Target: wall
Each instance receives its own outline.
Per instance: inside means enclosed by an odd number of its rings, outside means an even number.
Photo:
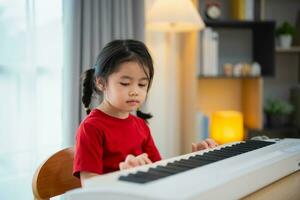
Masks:
[[[300,54],[292,53],[280,53],[276,52],[275,63],[276,69],[275,73],[276,73],[275,77],[269,78],[265,78],[264,85],[264,99],[274,98],[278,98],[288,100],[289,98],[289,91],[291,87],[298,84],[298,78],[299,70],[298,65],[300,67],[298,58]],[[300,4],[299,0],[284,0],[286,1],[278,0],[265,0],[265,20],[274,20],[277,22],[276,27],[284,21],[287,21],[294,25],[296,24],[297,13],[298,11],[300,15]]]
[[[180,88],[180,69],[178,61],[179,51],[177,44],[177,39],[175,35],[169,36],[163,33],[146,32],[146,43],[150,50],[154,61],[155,74],[152,87],[149,93],[146,107],[154,116],[149,122],[153,136],[161,153],[164,158],[172,157],[179,154],[180,150],[179,138],[180,136]]]

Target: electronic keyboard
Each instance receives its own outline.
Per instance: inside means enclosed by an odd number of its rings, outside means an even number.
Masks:
[[[212,199],[239,199],[275,181],[300,169],[300,139],[284,139],[280,140],[271,140],[265,141],[251,140],[223,145],[217,147],[196,152],[164,160],[151,164],[130,169],[97,176],[86,181],[83,188],[77,189],[67,192],[64,196],[66,200],[130,200],[177,200]]]

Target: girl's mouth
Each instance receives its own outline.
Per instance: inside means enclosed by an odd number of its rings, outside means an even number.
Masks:
[[[125,102],[131,106],[135,106],[139,104],[140,102],[137,100],[130,100]]]

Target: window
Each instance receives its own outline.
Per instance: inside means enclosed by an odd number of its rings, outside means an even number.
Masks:
[[[33,174],[38,165],[48,156],[62,147],[62,93],[62,2],[58,0],[0,0],[0,89],[1,93],[0,106],[0,134],[1,138],[0,143],[0,199],[32,199],[31,183]]]

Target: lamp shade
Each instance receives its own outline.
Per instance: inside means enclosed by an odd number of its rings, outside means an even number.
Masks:
[[[205,25],[198,12],[195,7],[190,0],[156,0],[151,8],[147,14],[146,20],[146,25],[147,29],[152,30],[160,31],[177,32],[182,32],[199,30],[204,29]]]
[[[236,111],[217,111],[212,114],[211,127],[211,138],[213,138],[217,143],[222,144],[228,143],[231,142],[240,141],[244,139],[243,121],[243,117],[241,113]]]

